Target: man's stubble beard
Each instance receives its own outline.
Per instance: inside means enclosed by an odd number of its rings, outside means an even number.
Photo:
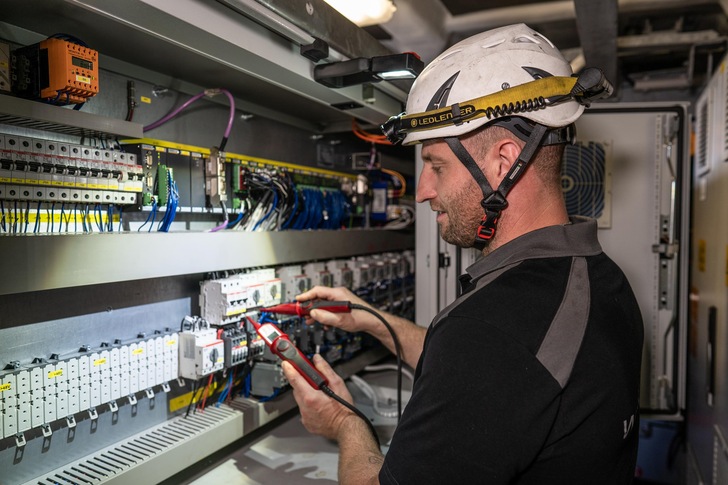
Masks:
[[[455,194],[451,200],[445,202],[445,208],[447,215],[447,226],[440,225],[440,232],[442,239],[449,243],[459,247],[465,248],[474,247],[476,232],[484,214],[482,209],[478,203],[477,210],[468,201],[473,200],[478,196],[475,196],[466,188]],[[454,207],[456,214],[451,212]]]

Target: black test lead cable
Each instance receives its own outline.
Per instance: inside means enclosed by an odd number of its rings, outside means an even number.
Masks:
[[[396,353],[397,365],[397,414],[398,422],[401,418],[402,410],[402,358],[401,345],[395,331],[382,315],[374,310],[366,306],[352,303],[351,305],[351,309],[363,310],[373,315],[381,321],[381,322],[389,332],[391,334]]]

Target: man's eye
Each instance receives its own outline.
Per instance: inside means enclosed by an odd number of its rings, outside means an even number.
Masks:
[[[432,171],[436,174],[440,174],[441,172],[441,167],[437,167],[433,166],[432,168],[431,166]]]

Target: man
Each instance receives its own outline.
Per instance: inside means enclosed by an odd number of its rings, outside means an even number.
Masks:
[[[435,59],[416,81],[408,98],[407,115],[393,118],[384,128],[393,139],[422,143],[423,168],[417,189],[417,202],[430,202],[444,240],[462,247],[482,246],[484,257],[466,270],[462,295],[436,317],[427,330],[395,316],[385,315],[401,341],[405,363],[416,367],[413,393],[384,458],[363,421],[338,403],[308,385],[287,363],[283,367],[299,404],[303,422],[309,431],[337,440],[340,446],[340,483],[610,484],[631,483],[637,451],[639,382],[643,329],[638,305],[623,272],[600,250],[595,221],[568,218],[560,185],[560,163],[564,143],[572,140],[572,125],[591,98],[609,94],[609,85],[592,71],[573,79],[569,65],[547,39],[522,24],[486,32],[460,42]],[[392,340],[383,326],[367,314],[338,315],[314,310],[312,317],[324,324],[348,330],[369,332],[393,350]],[[298,299],[356,299],[346,290],[315,287]],[[314,362],[337,394],[352,400],[341,380],[318,355]]]

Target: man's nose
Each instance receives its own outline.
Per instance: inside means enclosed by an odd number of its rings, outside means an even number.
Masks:
[[[436,192],[434,189],[434,185],[432,180],[432,176],[427,166],[425,166],[421,174],[417,185],[416,196],[416,202],[421,203],[434,198],[436,196]]]

